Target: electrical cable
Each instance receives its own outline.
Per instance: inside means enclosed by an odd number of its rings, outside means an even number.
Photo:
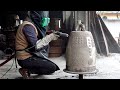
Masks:
[[[3,74],[1,78],[3,78],[12,68],[14,63],[14,59],[13,62],[10,68]]]

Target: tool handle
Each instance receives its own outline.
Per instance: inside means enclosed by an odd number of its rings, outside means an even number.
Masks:
[[[61,37],[68,37],[69,35],[67,33],[57,32],[57,34]]]

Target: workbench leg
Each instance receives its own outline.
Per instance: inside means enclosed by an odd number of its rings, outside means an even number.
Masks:
[[[79,74],[79,79],[83,79],[83,74]]]

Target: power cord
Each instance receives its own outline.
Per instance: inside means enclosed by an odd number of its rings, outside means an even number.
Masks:
[[[14,63],[14,59],[13,62],[10,68],[2,75],[1,80],[12,68]]]

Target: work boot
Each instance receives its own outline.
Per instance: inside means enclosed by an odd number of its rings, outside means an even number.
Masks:
[[[23,79],[32,79],[30,76],[30,74],[28,70],[28,69],[21,68],[20,67],[19,72],[23,77]]]

